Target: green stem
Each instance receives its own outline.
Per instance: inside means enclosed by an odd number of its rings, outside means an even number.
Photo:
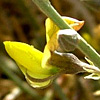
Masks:
[[[78,45],[78,49],[84,53],[94,64],[96,66],[100,68],[100,55],[96,52],[94,48],[92,47],[81,37],[80,41]]]
[[[53,7],[50,3],[49,0],[32,0],[41,10],[41,11],[49,17],[60,29],[73,29],[67,24],[69,23],[67,23],[63,20],[59,14]],[[89,58],[94,64],[100,68],[100,56],[87,42],[78,34],[80,37],[80,43],[78,45],[78,50],[79,48],[81,52],[82,51],[88,58],[89,56]]]
[[[63,20],[59,14],[53,7],[50,3],[49,0],[32,0],[41,10],[43,13],[53,20],[54,23],[61,29],[66,29],[66,28],[70,29],[71,27]]]

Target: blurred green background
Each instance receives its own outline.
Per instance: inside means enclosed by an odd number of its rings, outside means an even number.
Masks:
[[[27,84],[25,80],[23,75],[15,63],[7,54],[4,48],[3,41],[9,40],[10,41],[15,41],[24,42],[29,44],[34,45],[34,47],[42,51],[43,51],[44,47],[46,43],[45,38],[45,19],[47,18],[37,7],[32,1],[33,0],[0,0],[0,100],[100,100],[100,81],[89,80],[85,80],[84,77],[88,73],[84,73],[76,75],[62,75],[55,80],[55,82],[48,87],[44,89],[34,89]],[[96,3],[95,1],[97,0],[88,0],[89,2],[85,2],[85,0],[82,1],[78,0],[50,0],[52,4],[56,9],[62,16],[67,16],[75,18],[79,20],[83,20],[85,21],[85,25],[83,27],[79,32],[87,41],[89,43],[96,49],[99,54],[100,52],[100,9],[98,5],[99,2]],[[84,56],[80,51],[76,50],[73,53],[79,58],[84,61]],[[95,2],[95,5],[94,7],[93,3],[90,2],[92,2]]]

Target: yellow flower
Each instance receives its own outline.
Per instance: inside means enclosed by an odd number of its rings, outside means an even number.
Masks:
[[[57,35],[57,31],[60,29],[48,18],[46,21],[46,35],[47,43],[46,45],[43,53],[40,51],[34,48],[34,47],[29,45],[25,43],[17,42],[6,41],[4,42],[5,48],[7,52],[10,56],[12,58],[13,58],[18,65],[21,70],[25,76],[26,79],[29,84],[33,87],[38,88],[42,88],[49,85],[55,77],[59,75],[60,74],[62,70],[56,66],[50,65],[48,61],[51,55],[51,52],[53,52],[58,48]],[[75,30],[79,30],[82,27],[83,23],[84,22],[78,21],[78,20],[67,17],[63,17],[63,19],[69,23]]]
[[[51,52],[55,52],[54,51],[59,49],[58,38],[57,40],[57,35],[59,31],[60,30],[58,26],[54,24],[54,22],[49,18],[47,18],[46,21],[45,26],[46,24],[46,37],[47,45],[45,46],[43,59],[42,62],[42,67],[46,67],[46,64],[48,67],[48,60],[51,56]],[[77,31],[80,30],[83,25],[84,25],[84,21],[80,21],[76,19],[68,17],[64,17],[64,15],[62,18],[75,30]]]
[[[7,52],[10,56],[11,57],[15,60],[21,70],[24,74],[27,80],[32,86],[37,88],[46,86],[47,85],[51,83],[53,76],[56,73],[52,70],[54,69],[56,72],[56,69],[54,68],[45,68],[45,69],[41,67],[41,63],[43,55],[43,53],[36,49],[34,47],[24,43],[18,42],[14,42],[6,41],[4,42],[5,48]]]

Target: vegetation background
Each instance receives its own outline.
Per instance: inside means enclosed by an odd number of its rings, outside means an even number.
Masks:
[[[48,87],[44,89],[38,90],[40,89],[34,89],[28,85],[27,84],[22,73],[21,73],[19,69],[13,60],[9,57],[5,51],[3,43],[3,41],[9,40],[10,41],[18,41],[23,42],[34,45],[34,47],[42,51],[43,51],[45,44],[46,44],[45,39],[45,19],[47,18],[37,7],[32,1],[33,0],[0,0],[0,100],[100,100],[100,81],[89,80],[85,80],[84,77],[88,73],[77,74],[79,75],[62,75],[58,78],[57,78],[55,82]],[[85,25],[84,26],[79,32],[87,41],[89,43],[96,49],[99,54],[100,52],[100,7],[97,5],[100,5],[98,2],[93,3],[92,4],[93,0],[89,0],[89,2],[85,2],[85,3],[79,0],[50,0],[52,4],[56,9],[62,16],[67,16],[75,18],[79,20],[83,20],[85,21]],[[76,50],[73,53],[79,58],[84,61],[84,56],[80,51]],[[16,83],[19,79],[20,80],[18,85],[18,82]],[[27,90],[23,89],[24,88],[25,88],[28,87]],[[22,84],[22,86],[19,85]],[[17,79],[18,76],[18,80]]]

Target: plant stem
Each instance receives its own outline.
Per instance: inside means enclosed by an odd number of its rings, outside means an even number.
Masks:
[[[51,20],[53,20],[54,23],[61,29],[66,29],[66,28],[70,29],[71,27],[63,20],[59,14],[53,7],[49,1],[50,0],[32,0],[41,10],[44,14],[48,16]]]
[[[94,48],[92,47],[81,37],[80,41],[78,45],[78,49],[84,53],[94,64],[96,66],[100,68],[100,55],[96,52]]]
[[[63,20],[59,14],[53,7],[50,3],[49,0],[32,0],[41,10],[41,11],[49,17],[60,29],[72,29],[68,24],[68,23]],[[87,42],[78,34],[80,37],[80,41],[77,47],[77,48],[85,54],[94,64],[100,68],[100,56]]]

